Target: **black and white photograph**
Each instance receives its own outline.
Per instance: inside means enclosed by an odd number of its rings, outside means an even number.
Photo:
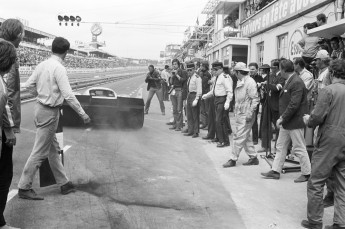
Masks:
[[[96,1],[86,0],[14,0],[0,2],[0,159],[0,229],[304,229],[345,229],[345,0],[100,0]]]

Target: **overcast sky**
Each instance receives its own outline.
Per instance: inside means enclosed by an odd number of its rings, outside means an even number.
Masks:
[[[107,46],[105,50],[111,53],[123,57],[144,58],[159,59],[159,51],[164,50],[166,44],[171,43],[181,44],[183,39],[183,33],[188,25],[195,25],[198,16],[200,25],[205,22],[206,16],[201,13],[208,0],[113,0],[61,0],[57,1],[45,0],[14,0],[1,3],[0,12],[0,17],[5,19],[18,17],[29,21],[29,26],[36,29],[69,39],[71,43],[77,40],[85,42],[90,42],[92,37],[90,31],[92,24],[82,24],[78,27],[74,26],[59,26],[57,18],[58,14],[67,15],[77,15],[81,16],[83,22],[119,22],[119,24],[102,24],[103,29],[103,33],[98,37],[98,41],[105,41]],[[134,24],[161,24],[166,26],[143,26]],[[170,25],[182,25],[180,26],[168,26]],[[122,23],[132,23],[130,24],[120,24]]]

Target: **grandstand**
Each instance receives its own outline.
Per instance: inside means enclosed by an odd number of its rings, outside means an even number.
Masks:
[[[114,68],[122,66],[133,65],[137,65],[124,59],[108,53],[103,50],[92,47],[82,47],[82,48],[73,46],[73,44],[71,41],[71,47],[68,54],[66,58],[65,64],[68,69],[91,69],[95,68],[99,69],[110,68]],[[51,40],[57,36],[26,26],[25,27],[25,36],[18,49],[18,56],[19,62],[21,67],[27,70],[32,69],[39,63],[48,58],[51,54],[51,47],[43,45],[38,41]],[[0,25],[6,19],[0,18]]]

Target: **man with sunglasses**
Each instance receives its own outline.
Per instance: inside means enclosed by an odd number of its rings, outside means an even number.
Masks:
[[[188,92],[187,101],[187,114],[188,132],[183,135],[187,136],[191,136],[195,138],[199,136],[199,119],[200,107],[199,98],[201,97],[202,93],[202,81],[200,76],[196,74],[194,62],[189,62],[191,63],[187,63],[187,72],[189,77],[187,81],[187,88]]]
[[[227,126],[226,125],[226,118],[228,118],[227,114],[233,95],[232,83],[232,79],[223,72],[223,64],[217,61],[212,64],[213,73],[216,77],[214,85],[211,91],[201,97],[205,99],[213,95],[215,98],[214,105],[215,103],[216,121],[216,131],[219,142],[216,147],[225,147],[230,145]]]

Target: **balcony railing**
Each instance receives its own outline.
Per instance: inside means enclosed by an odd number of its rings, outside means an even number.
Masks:
[[[218,30],[218,31],[214,33],[213,38],[212,36],[213,45],[217,45],[218,44],[224,40],[224,33],[223,29],[222,29]]]

